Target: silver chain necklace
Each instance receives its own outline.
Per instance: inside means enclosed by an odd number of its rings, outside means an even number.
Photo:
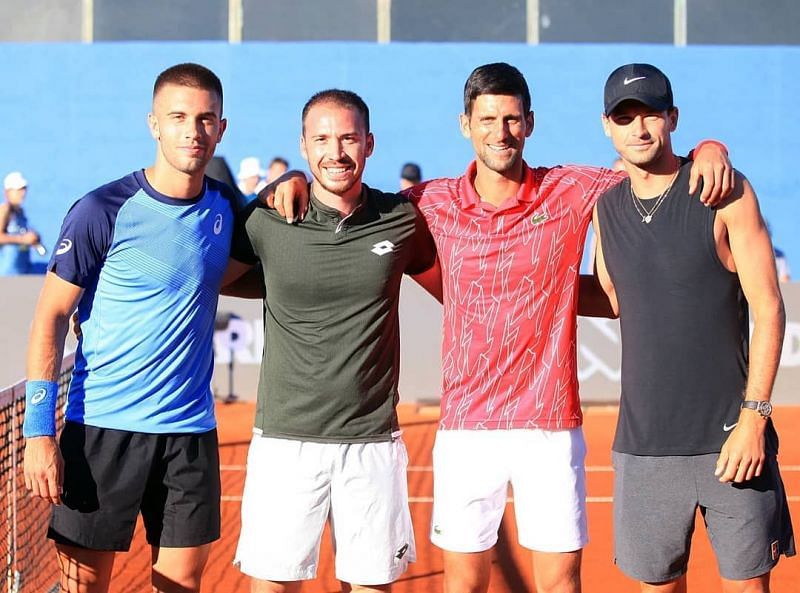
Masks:
[[[649,212],[645,207],[643,201],[635,195],[631,182],[629,187],[630,189],[630,194],[635,208],[643,223],[648,224],[652,221],[653,216],[662,203],[664,202],[676,179],[680,170],[680,166],[673,175],[668,185],[655,201],[653,208]]]

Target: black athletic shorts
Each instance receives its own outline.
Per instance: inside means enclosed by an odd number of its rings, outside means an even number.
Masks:
[[[138,514],[142,513],[148,544],[159,547],[194,547],[218,540],[220,533],[220,487],[218,442],[216,429],[198,434],[149,434],[94,427],[67,421],[60,439],[60,447],[64,460],[64,485],[61,505],[54,506],[47,537],[58,543],[105,551],[126,551],[130,547]]]

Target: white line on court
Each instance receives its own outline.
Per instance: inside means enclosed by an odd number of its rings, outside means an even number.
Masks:
[[[221,465],[220,468],[221,471],[246,471],[246,465],[235,465]],[[432,466],[408,466],[407,469],[408,472],[432,472],[433,470]]]
[[[587,473],[608,473],[613,472],[613,467],[609,465],[590,465],[585,468]],[[220,466],[220,471],[227,471],[240,472],[246,470],[246,465],[242,464],[224,464]],[[429,496],[420,496],[418,497],[409,497],[409,504],[432,504],[433,498]],[[613,503],[613,497],[592,496],[588,496],[586,500],[589,503]],[[407,467],[407,472],[433,472],[432,466],[412,466]],[[796,472],[800,472],[800,465],[781,465],[780,469],[782,473]],[[227,502],[241,502],[242,496],[222,495],[220,501]],[[800,502],[800,496],[787,496],[788,502]],[[513,498],[508,498],[506,502],[513,503]]]
[[[589,496],[585,499],[587,503],[613,503],[613,497]],[[409,497],[409,503],[412,504],[418,503],[429,504],[433,502],[433,497]],[[242,496],[224,495],[220,497],[222,502],[242,502]],[[788,502],[800,502],[800,496],[788,496],[787,498]],[[508,498],[506,503],[513,503],[513,498]]]
[[[421,497],[409,497],[409,503],[413,504],[416,503],[429,504],[433,502],[433,497],[427,497],[423,496]],[[608,503],[613,502],[613,497],[587,497],[587,502],[592,503]],[[241,502],[242,498],[241,496],[224,495],[220,497],[222,502]],[[513,503],[513,498],[507,498],[507,503]]]
[[[220,471],[246,471],[246,466],[244,465],[220,465]],[[407,472],[432,472],[433,470],[432,466],[407,466]],[[608,472],[612,471],[612,466],[590,466],[586,468],[586,472]]]
[[[613,502],[613,497],[587,497],[587,503],[609,503]],[[433,497],[409,497],[409,503],[433,503]],[[513,503],[514,501],[513,497],[508,497],[506,500],[507,503]]]
[[[598,473],[613,472],[613,467],[609,465],[590,466],[585,467],[587,473]],[[244,471],[247,467],[244,465],[220,465],[220,471]],[[432,466],[408,466],[407,471],[410,472],[432,472]],[[780,465],[780,472],[800,472],[800,465]]]

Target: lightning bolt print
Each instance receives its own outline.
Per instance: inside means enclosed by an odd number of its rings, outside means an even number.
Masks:
[[[411,198],[417,201],[436,242],[443,273],[444,297],[442,360],[443,387],[440,428],[484,430],[523,428],[572,428],[582,423],[578,394],[576,354],[576,284],[587,229],[595,202],[602,193],[625,178],[606,169],[573,165],[550,168],[527,168],[523,184],[515,199],[508,199],[498,208],[481,201],[473,187],[476,167],[473,162],[463,177],[430,181]]]

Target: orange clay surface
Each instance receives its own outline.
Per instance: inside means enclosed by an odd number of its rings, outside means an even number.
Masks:
[[[638,585],[621,574],[613,564],[612,537],[612,474],[610,466],[610,448],[617,412],[616,407],[590,407],[585,410],[584,429],[588,446],[587,467],[590,543],[584,551],[582,576],[584,593],[636,593]],[[240,523],[241,498],[245,474],[244,468],[255,404],[249,402],[218,406],[222,475],[222,539],[214,544],[203,580],[202,593],[249,593],[248,580],[232,564]],[[428,540],[432,490],[431,455],[439,409],[402,404],[399,411],[409,455],[409,492],[416,536],[418,560],[394,586],[394,593],[438,593],[442,591],[442,555]],[[513,504],[509,502],[494,555],[490,593],[526,593],[535,591],[529,554],[518,545],[513,517]],[[776,408],[774,417],[778,432],[782,435],[780,463],[796,531],[800,531],[800,441],[794,432],[800,424],[800,406]],[[130,552],[117,556],[112,593],[137,593],[149,591],[150,551],[146,545],[140,523]],[[716,564],[700,519],[692,543],[692,554],[688,575],[689,591],[713,593],[721,590]],[[329,536],[326,529],[323,539],[319,577],[302,585],[303,593],[323,593],[341,591],[334,574]],[[772,575],[772,593],[800,593],[800,558],[782,559]]]

